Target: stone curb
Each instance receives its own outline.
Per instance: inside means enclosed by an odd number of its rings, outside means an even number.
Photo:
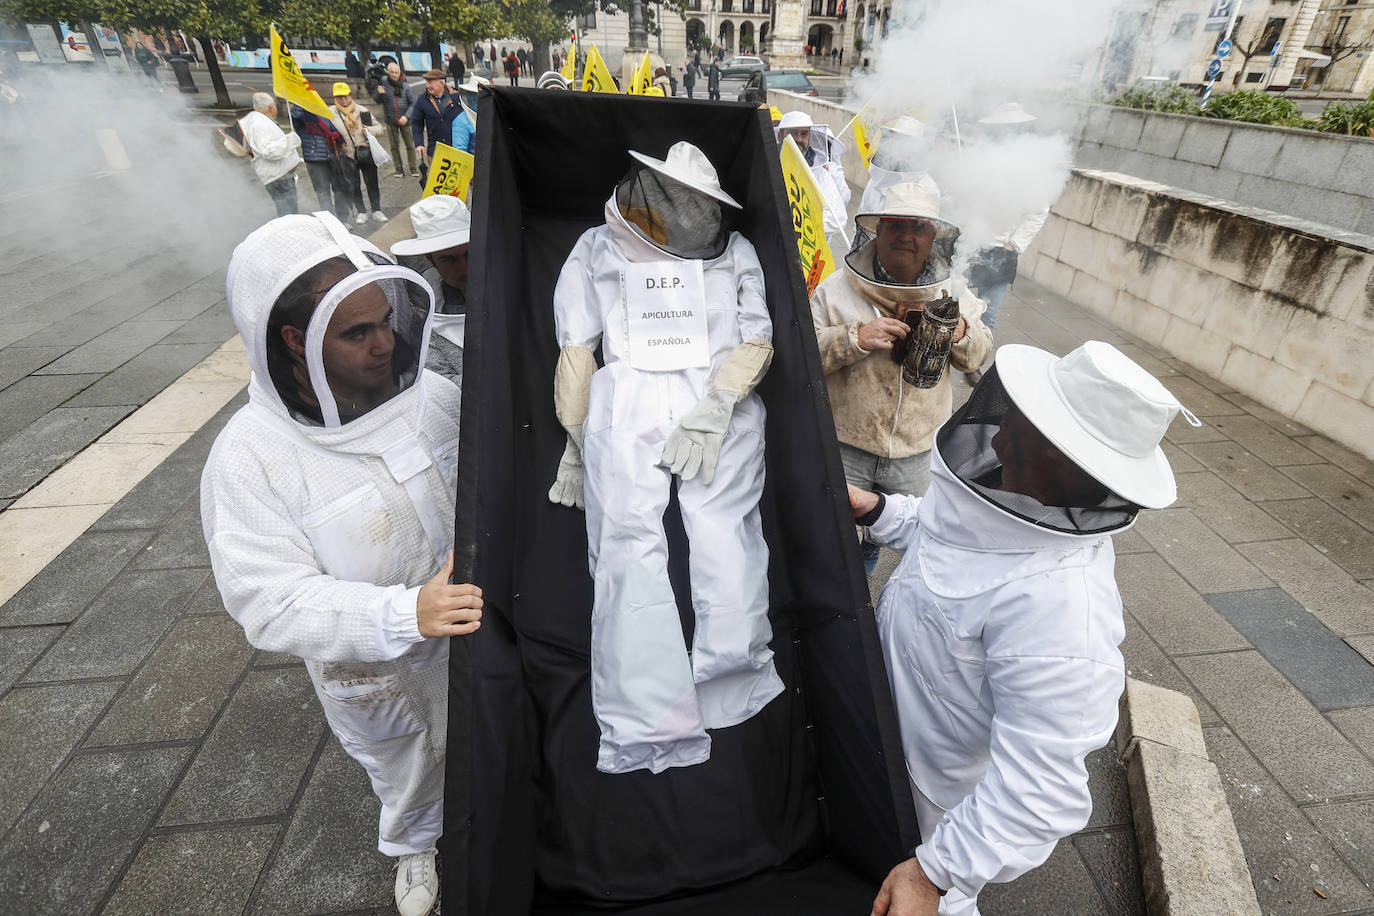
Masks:
[[[1260,916],[1261,910],[1217,768],[1208,758],[1196,705],[1183,693],[1127,678],[1116,737],[1127,772],[1146,905],[1149,916]]]

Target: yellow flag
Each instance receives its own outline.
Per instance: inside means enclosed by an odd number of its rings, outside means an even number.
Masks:
[[[637,94],[641,95],[648,94],[648,90],[653,87],[653,82],[650,57],[647,50],[641,62],[635,69],[626,92],[628,94]]]
[[[784,141],[780,154],[783,177],[807,289],[808,298],[816,288],[836,267],[823,227],[824,199],[802,153],[791,136]]]
[[[856,148],[862,158],[866,169],[870,167],[877,148],[877,133],[871,130],[872,126],[865,120],[869,110],[865,105],[854,118],[852,122],[852,131],[856,144]]]
[[[270,56],[273,92],[277,96],[327,120],[332,120],[333,113],[299,68],[289,48],[287,48],[272,24],[270,30],[271,51]]]
[[[466,198],[475,167],[475,159],[472,155],[441,142],[436,144],[436,148],[431,162],[425,186],[421,196],[442,195],[455,196],[467,203]]]
[[[575,77],[576,61],[576,46],[574,42],[560,70],[560,75],[570,82],[569,88],[577,88],[571,85]]]
[[[651,96],[664,97],[665,95],[664,91],[659,86],[650,86],[643,94],[647,96]]]
[[[619,91],[605,63],[595,45],[591,45],[587,51],[582,86],[582,91],[590,91],[618,93]]]

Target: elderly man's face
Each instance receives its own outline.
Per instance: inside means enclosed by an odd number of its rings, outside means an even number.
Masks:
[[[444,79],[426,79],[426,88],[428,93],[435,98],[442,96],[445,86]]]
[[[395,63],[392,63],[387,66],[387,73],[391,80],[398,81],[402,78],[402,73],[399,65]]]
[[[927,220],[907,218],[881,218],[879,222],[875,239],[875,248],[881,266],[899,282],[907,284],[914,283],[924,269],[937,233],[933,224]]]
[[[432,253],[427,257],[439,272],[444,282],[450,286],[465,291],[468,277],[468,244],[463,244],[455,247]]]

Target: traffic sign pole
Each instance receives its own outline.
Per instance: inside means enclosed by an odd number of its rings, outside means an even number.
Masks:
[[[1242,0],[1235,0],[1222,41],[1217,46],[1217,56],[1209,67],[1208,72],[1208,82],[1203,94],[1200,108],[1205,109],[1209,103],[1213,87],[1221,73],[1221,59],[1229,54],[1232,49],[1231,39]]]

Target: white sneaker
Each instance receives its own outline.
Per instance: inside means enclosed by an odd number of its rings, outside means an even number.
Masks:
[[[365,212],[359,212],[355,218],[355,225],[362,225],[366,223],[368,217]]]
[[[398,912],[403,916],[424,916],[432,911],[436,902],[439,888],[439,879],[435,860],[437,852],[433,846],[423,852],[399,856],[397,864],[397,875],[395,885],[395,900]]]
[[[379,222],[385,222],[387,218],[383,211],[377,210],[372,212],[372,219]]]

